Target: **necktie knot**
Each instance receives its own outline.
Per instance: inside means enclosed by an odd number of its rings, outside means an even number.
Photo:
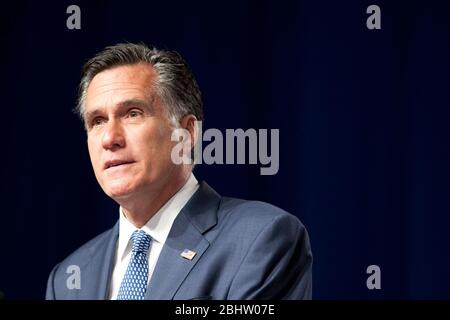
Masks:
[[[132,247],[132,252],[135,253],[142,252],[146,254],[147,254],[149,247],[150,247],[151,237],[146,233],[142,230],[138,230],[134,231],[131,237]]]

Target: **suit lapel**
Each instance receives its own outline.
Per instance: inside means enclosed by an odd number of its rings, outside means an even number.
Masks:
[[[177,291],[189,273],[209,246],[209,243],[203,234],[217,223],[217,211],[220,200],[220,196],[204,182],[200,182],[200,187],[176,218],[166,241],[160,255],[147,290],[146,299],[157,299],[164,300],[173,299]],[[186,259],[180,255],[186,249],[190,250],[196,253],[192,260]]]
[[[105,235],[104,240],[96,244],[90,248],[91,255],[88,263],[85,267],[85,271],[81,270],[83,279],[79,296],[80,299],[94,299],[103,300],[108,298],[108,293],[112,270],[114,263],[117,239],[118,239],[119,227],[117,222],[116,225]],[[83,272],[85,273],[83,278]]]
[[[163,247],[151,279],[147,290],[146,299],[168,300],[173,298],[177,290],[190,271],[209,246],[208,241],[202,237],[202,235],[190,225],[189,221],[183,216],[179,216],[181,219],[177,217],[178,225],[184,224],[184,231],[179,228],[168,237]],[[188,249],[197,253],[191,261],[180,256],[184,249]]]

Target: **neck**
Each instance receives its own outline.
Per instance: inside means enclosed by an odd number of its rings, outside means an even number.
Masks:
[[[138,228],[140,228],[146,224],[159,210],[172,197],[185,185],[191,173],[183,175],[180,175],[177,179],[173,179],[162,188],[155,191],[147,191],[140,195],[134,196],[128,199],[117,201],[121,206],[128,221]]]

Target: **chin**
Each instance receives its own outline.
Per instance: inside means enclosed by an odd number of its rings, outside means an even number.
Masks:
[[[119,191],[113,190],[115,191],[110,191],[105,193],[111,198],[115,200],[123,199],[124,198],[130,195],[130,193],[128,192]]]
[[[104,191],[108,196],[114,199],[118,199],[126,197],[132,194],[134,190],[134,188],[129,185],[125,184],[118,183],[114,183],[106,186],[105,185]]]

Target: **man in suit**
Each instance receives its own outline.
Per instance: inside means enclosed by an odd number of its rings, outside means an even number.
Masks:
[[[274,206],[261,202],[222,197],[205,182],[198,182],[192,173],[193,165],[187,161],[177,165],[170,157],[175,144],[170,137],[175,128],[187,130],[192,138],[185,141],[187,152],[191,152],[199,135],[196,121],[203,119],[201,93],[191,71],[182,57],[175,52],[148,47],[142,44],[119,44],[103,50],[85,64],[80,85],[80,95],[77,110],[85,124],[89,152],[95,175],[104,192],[119,204],[119,220],[113,228],[92,239],[54,267],[48,279],[46,299],[307,299],[311,298],[312,282],[312,256],[307,230],[296,217]],[[79,277],[72,285],[73,276]]]

